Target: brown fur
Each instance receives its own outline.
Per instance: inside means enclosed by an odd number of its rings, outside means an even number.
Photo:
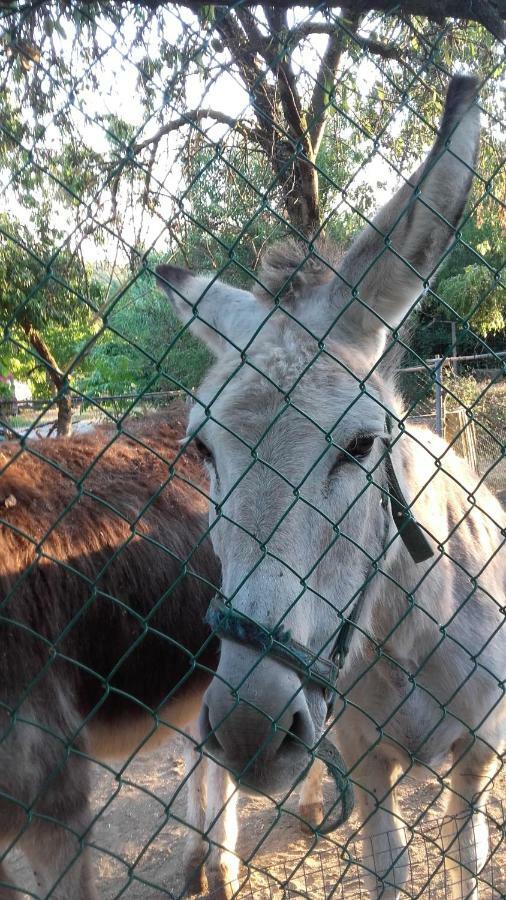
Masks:
[[[17,837],[34,863],[35,849],[45,842],[52,847],[49,859],[60,859],[61,870],[46,873],[47,884],[60,875],[74,849],[64,829],[53,829],[49,838],[41,819],[27,828],[29,810],[42,813],[85,835],[90,820],[88,809],[89,779],[86,760],[67,749],[103,756],[132,753],[145,741],[154,746],[170,732],[170,724],[179,727],[193,717],[216,660],[216,648],[202,619],[219,579],[219,566],[205,535],[207,524],[204,474],[192,449],[184,452],[175,464],[183,431],[181,424],[170,425],[160,416],[124,424],[131,437],[116,434],[110,427],[97,428],[90,437],[3,444],[0,453],[0,844]],[[80,855],[54,896],[95,897],[85,858]]]

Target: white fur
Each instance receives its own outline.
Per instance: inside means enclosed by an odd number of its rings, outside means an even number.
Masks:
[[[191,323],[191,328],[195,335],[205,341],[214,353],[219,354],[224,351],[243,350],[247,345],[266,316],[251,293],[222,283],[211,276],[193,276],[189,274],[184,283],[184,293],[177,289],[171,289],[168,284],[164,286],[171,298],[178,316],[184,324]]]

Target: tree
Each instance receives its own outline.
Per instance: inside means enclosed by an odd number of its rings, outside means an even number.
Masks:
[[[245,281],[265,242],[290,230],[310,240],[323,231],[345,242],[372,212],[394,168],[404,174],[411,169],[432,137],[431,124],[439,115],[448,72],[467,64],[483,74],[481,101],[493,111],[498,92],[502,47],[493,37],[501,35],[504,0],[479,0],[462,10],[458,0],[404,0],[401,11],[380,0],[328,4],[304,12],[290,4],[237,4],[92,2],[84,4],[39,0],[30,4],[4,6],[3,64],[0,86],[0,172],[7,186],[5,197],[13,211],[3,237],[10,249],[0,254],[0,277],[9,295],[0,301],[11,340],[28,342],[37,359],[36,378],[44,365],[68,417],[69,364],[78,377],[91,377],[85,361],[89,352],[98,366],[118,343],[118,328],[129,327],[120,301],[114,321],[107,313],[119,271],[131,280],[144,271],[153,245],[163,229],[169,255],[192,266],[227,267],[227,277]],[[490,118],[480,164],[487,187],[488,207],[482,204],[483,183],[477,181],[475,203],[493,220],[505,186],[500,139]],[[484,284],[467,267],[480,264],[476,256],[438,283],[448,306],[457,301],[464,278],[477,296]],[[215,85],[232,85],[244,100],[242,109],[214,91]],[[99,260],[107,279],[90,283],[90,260]],[[140,385],[142,367],[130,342],[131,364]],[[476,303],[471,314],[485,336],[486,302],[481,320]],[[382,159],[381,168],[362,176],[369,162]],[[127,103],[115,88],[126,83]],[[499,261],[490,262],[496,280]]]
[[[214,122],[228,127],[241,143],[260,150],[269,164],[281,192],[288,221],[302,234],[312,237],[322,224],[318,158],[328,120],[342,110],[346,94],[355,91],[355,100],[364,107],[381,98],[385,121],[409,87],[414,102],[423,97],[424,114],[430,115],[441,100],[444,82],[439,69],[467,61],[491,71],[499,61],[499,49],[476,20],[500,35],[504,0],[486,0],[462,7],[458,0],[405,0],[398,15],[366,16],[366,12],[390,7],[382,0],[361,0],[348,5],[329,2],[323,12],[304,16],[289,13],[289,3],[265,4],[233,4],[171,3],[182,31],[172,43],[165,35],[170,31],[165,4],[148,0],[136,4],[100,2],[83,5],[63,4],[57,17],[52,2],[39,2],[12,15],[12,29],[4,44],[9,68],[3,85],[22,85],[36,112],[55,111],[60,94],[74,94],[77,85],[87,84],[97,90],[106,22],[121,30],[126,12],[138,26],[131,45],[139,54],[139,91],[146,123],[158,119],[160,127],[140,139],[126,121],[115,115],[99,114],[111,154],[97,154],[77,140],[71,104],[58,110],[57,121],[67,145],[58,162],[58,176],[76,198],[87,199],[104,177],[111,193],[109,215],[102,227],[115,219],[120,182],[146,177],[146,188],[141,200],[148,207],[156,203],[157,189],[150,190],[150,179],[164,138],[191,125],[195,134]],[[185,89],[192,74],[214,81],[230,64],[251,100],[245,116],[234,116],[201,103],[195,108],[188,108]],[[371,59],[379,75],[365,101],[358,97],[352,73],[364,58]],[[64,41],[79,41],[83,59],[91,63],[84,77],[71,71],[64,49]],[[22,126],[11,106],[7,133],[19,141],[30,130],[25,119]],[[318,45],[318,60],[310,67],[300,68],[301,52],[312,53]],[[471,20],[466,27],[443,20],[446,15]],[[374,141],[375,133],[365,121],[363,134]],[[154,56],[151,41],[155,31],[161,37]],[[181,16],[186,8],[193,11],[193,22]],[[166,86],[161,99],[158,85],[163,77]],[[425,23],[414,17],[425,15],[434,21]],[[426,73],[427,62],[437,63]],[[55,73],[49,78],[49,62]],[[101,211],[106,207],[102,192]]]
[[[365,54],[383,61],[395,61],[402,81],[387,98],[384,85],[375,85],[364,107],[377,99],[379,90],[386,108],[398,102],[398,96],[412,80],[418,61],[438,41],[439,25],[426,28],[422,34],[411,21],[379,20],[380,33],[366,36],[360,33],[364,10],[387,5],[363,3],[341,4],[340,15],[335,14],[328,7],[325,22],[316,17],[305,21],[288,23],[288,4],[261,5],[262,15],[244,6],[228,10],[208,5],[186,4],[197,11],[201,22],[214,36],[210,42],[213,52],[227,53],[249,96],[254,119],[233,119],[219,111],[201,107],[191,110],[163,125],[152,135],[134,145],[135,153],[148,150],[155,155],[163,137],[189,123],[198,126],[207,119],[229,125],[250,146],[259,147],[268,161],[282,194],[286,215],[292,227],[302,235],[312,238],[321,228],[323,212],[320,200],[319,155],[329,117],[342,110],[345,93],[354,87],[350,71],[340,71],[344,54],[356,65]],[[301,49],[316,36],[325,36],[326,44],[320,55],[317,70],[308,79],[296,74],[294,60]],[[465,42],[474,54],[473,25],[467,28]],[[431,88],[441,96],[442,83],[433,71]],[[466,46],[458,32],[453,38],[459,55]],[[438,3],[436,18],[440,24],[443,4]],[[426,3],[429,14],[434,14],[437,5]],[[365,133],[373,138],[375,132],[366,123]],[[420,13],[424,8],[424,3],[410,4]],[[425,100],[426,114],[431,115],[430,105]],[[444,62],[452,64],[451,53]],[[455,13],[456,5],[447,4]],[[475,41],[480,32],[475,28]]]
[[[81,337],[92,329],[92,311],[100,299],[99,287],[87,277],[87,271],[68,250],[61,252],[51,267],[45,263],[59,235],[47,230],[45,243],[34,242],[33,234],[16,219],[0,213],[0,291],[4,332],[1,354],[4,367],[15,369],[18,376],[33,379],[37,371],[52,385],[57,397],[58,416],[57,429],[59,435],[65,436],[71,433],[72,400],[69,385],[69,375],[66,370]],[[58,343],[55,331],[65,331],[64,351],[59,365],[48,342],[47,330],[53,333],[53,345]]]
[[[87,354],[76,380],[80,392],[89,395],[112,395],[175,390],[183,387],[189,391],[196,387],[212,358],[205,346],[188,333],[179,337],[180,327],[169,305],[156,288],[151,276],[146,273],[136,280],[127,291],[120,291],[120,284],[113,286],[119,293],[118,301],[108,315],[108,328],[102,331]],[[86,347],[86,337],[82,343]]]

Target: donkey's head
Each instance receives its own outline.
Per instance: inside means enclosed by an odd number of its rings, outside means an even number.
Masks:
[[[386,496],[393,491],[386,462],[387,412],[394,404],[391,390],[376,368],[389,334],[396,329],[419,297],[455,235],[470,188],[479,137],[479,114],[475,104],[476,81],[462,76],[451,82],[440,130],[427,160],[356,240],[340,262],[327,266],[289,243],[273,249],[265,259],[258,279],[266,288],[253,294],[165,265],[156,271],[180,318],[211,347],[218,359],[204,381],[190,417],[188,434],[200,450],[210,474],[210,533],[223,570],[222,592],[239,614],[237,632],[223,635],[219,669],[206,694],[202,720],[210,749],[249,785],[268,790],[294,781],[308,761],[306,747],[312,748],[324,728],[328,697],[320,684],[247,639],[252,622],[272,631],[280,627],[308,651],[330,658],[344,617],[354,617],[366,581],[368,596],[352,639],[346,665],[352,665],[369,632],[375,593],[379,590],[372,563],[381,557],[386,547],[391,558],[408,551],[401,545]]]

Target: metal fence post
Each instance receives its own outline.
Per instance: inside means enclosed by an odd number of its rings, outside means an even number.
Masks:
[[[456,324],[455,320],[450,322],[451,330],[451,356],[453,357],[452,366],[454,374],[458,376],[458,361],[456,358],[458,354],[457,349],[457,335]]]
[[[438,435],[443,436],[443,400],[442,377],[442,359],[438,356],[436,359],[436,363],[434,372],[435,374],[435,421],[436,431]]]

